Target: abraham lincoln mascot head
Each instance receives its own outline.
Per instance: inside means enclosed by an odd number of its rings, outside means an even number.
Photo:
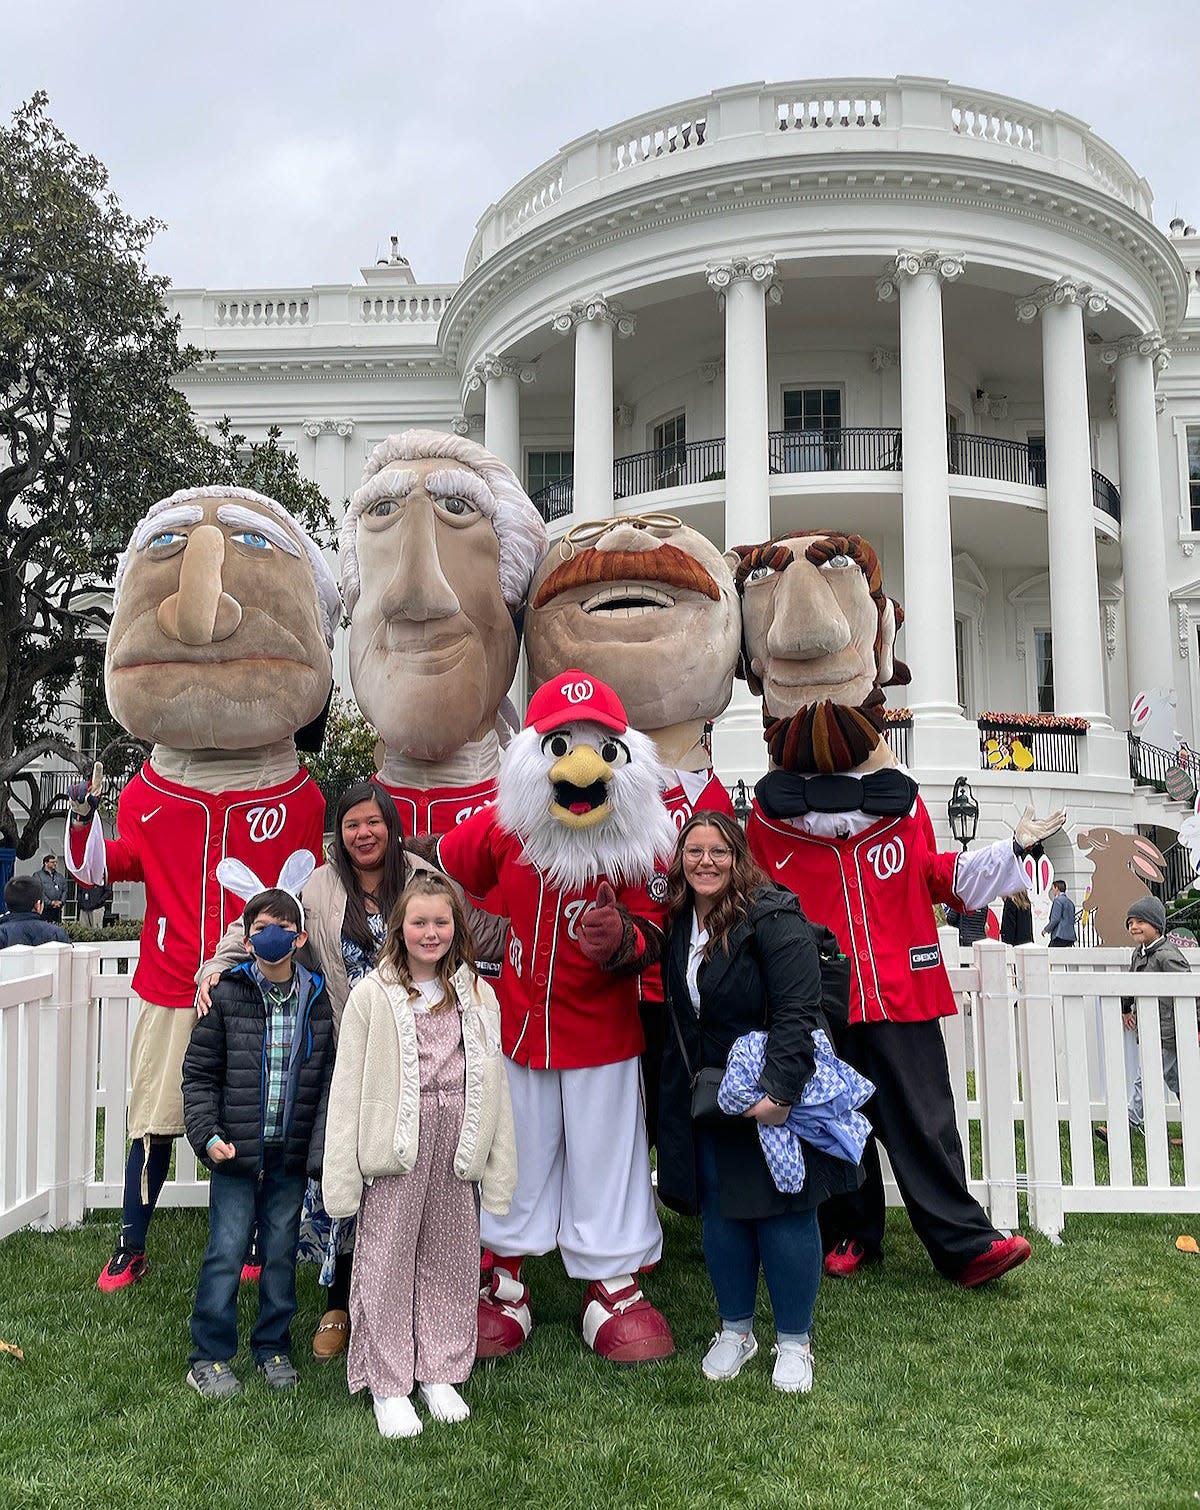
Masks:
[[[835,773],[880,769],[895,763],[884,736],[884,686],[909,683],[909,669],[894,656],[894,642],[903,617],[900,605],[883,593],[880,563],[872,546],[859,536],[823,532],[782,537],[762,545],[736,548],[735,582],[742,597],[743,670],[750,688],[764,699],[764,734],[772,765],[785,771]]]

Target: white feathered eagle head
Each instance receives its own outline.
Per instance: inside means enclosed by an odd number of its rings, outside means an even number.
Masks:
[[[575,891],[604,876],[615,884],[646,884],[670,856],[677,832],[661,798],[665,778],[651,739],[629,727],[619,697],[605,684],[573,668],[541,686],[530,701],[524,728],[509,744],[500,773],[497,812],[501,826],[521,839],[526,859],[555,886]]]

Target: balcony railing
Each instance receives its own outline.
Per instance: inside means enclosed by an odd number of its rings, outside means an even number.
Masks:
[[[693,485],[707,481],[723,479],[725,475],[725,442],[723,437],[667,447],[618,458],[614,465],[614,496],[621,498],[665,488]]]
[[[896,427],[840,427],[831,429],[775,431],[768,435],[768,468],[774,475],[855,471],[899,472],[902,468],[902,433]],[[644,493],[724,479],[725,473],[725,438],[718,437],[620,457],[614,462],[614,498],[621,499]],[[1041,447],[980,435],[952,432],[947,434],[947,462],[953,475],[1039,487],[1046,487],[1045,455]],[[540,490],[532,499],[548,523],[563,518],[572,512],[572,480],[567,477]],[[1093,469],[1093,506],[1120,522],[1120,493],[1111,481]]]
[[[1007,717],[1003,724],[980,718],[978,724],[980,735],[980,765],[983,770],[1010,771],[1018,776],[1028,772],[1079,774],[1078,743],[1083,734],[1083,730],[1038,728],[1033,725],[1021,727]]]
[[[1185,745],[1173,750],[1167,750],[1148,744],[1131,731],[1128,735],[1129,771],[1135,785],[1151,786],[1174,797],[1173,787],[1180,794],[1175,800],[1192,801],[1187,788],[1200,788],[1200,755]]]

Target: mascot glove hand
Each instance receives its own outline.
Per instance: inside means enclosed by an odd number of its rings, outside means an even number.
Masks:
[[[74,820],[81,823],[88,823],[100,805],[106,783],[103,766],[100,762],[95,762],[89,782],[82,779],[72,782],[68,789],[68,805]]]
[[[1019,852],[1028,852],[1058,831],[1064,826],[1066,819],[1065,810],[1060,810],[1043,818],[1037,818],[1032,807],[1026,807],[1014,830],[1014,844]]]
[[[594,963],[603,964],[613,957],[621,947],[625,931],[625,912],[617,904],[615,892],[607,881],[602,881],[598,889],[595,902],[585,911],[579,925],[580,947],[585,956]]]

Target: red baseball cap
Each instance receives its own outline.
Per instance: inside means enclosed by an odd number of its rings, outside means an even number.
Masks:
[[[628,719],[622,703],[615,691],[606,684],[576,668],[571,668],[542,685],[529,700],[524,726],[545,733],[572,722],[593,722],[623,734],[628,729]]]

